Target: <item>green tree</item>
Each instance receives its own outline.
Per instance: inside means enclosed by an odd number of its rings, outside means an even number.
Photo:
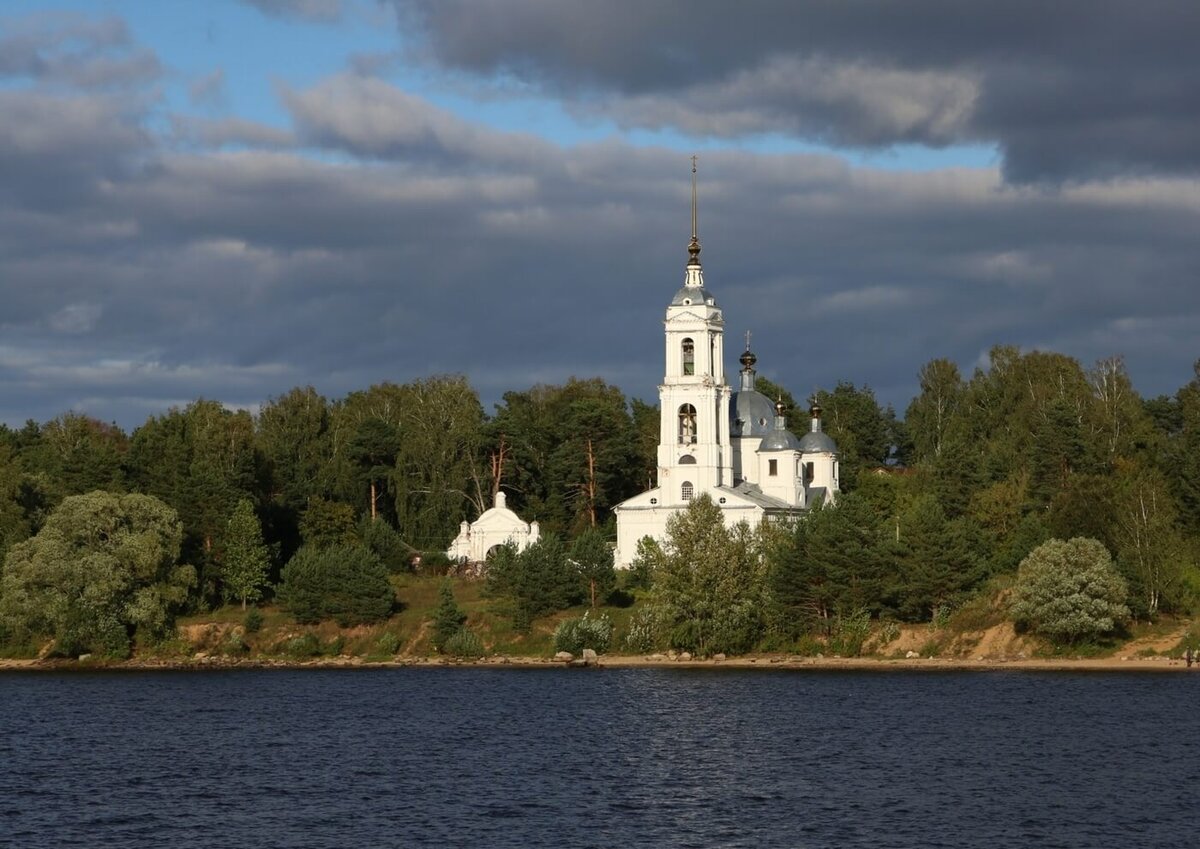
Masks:
[[[595,609],[598,601],[606,599],[615,587],[616,577],[613,562],[613,549],[603,533],[597,529],[588,529],[572,542],[569,557],[587,590],[590,606]]]
[[[450,580],[446,578],[441,584],[439,590],[439,605],[434,609],[432,646],[441,653],[448,642],[463,626],[467,619],[466,615],[457,605]]]
[[[352,545],[359,542],[353,507],[348,504],[320,498],[312,498],[300,520],[300,533],[305,546],[319,548],[340,545]]]
[[[268,468],[270,499],[298,517],[311,497],[326,495],[327,466],[332,456],[331,416],[328,402],[312,386],[291,389],[283,396],[270,399],[260,411],[255,424],[256,443]]]
[[[1117,552],[1117,502],[1114,479],[1107,475],[1076,474],[1069,477],[1064,488],[1059,491],[1051,501],[1047,518],[1047,527],[1054,538],[1064,539],[1083,537],[1097,539],[1113,552]]]
[[[967,518],[951,520],[946,517],[937,500],[929,494],[918,497],[900,514],[895,552],[899,560],[898,574],[891,578],[891,595],[895,598],[897,611],[902,617],[912,620],[932,619],[940,607],[957,603],[986,576],[986,563],[978,556],[979,542],[979,529]]]
[[[381,518],[375,520],[365,517],[359,522],[358,532],[363,544],[373,551],[391,574],[410,571],[412,557],[416,552],[405,543],[398,532],[385,520]]]
[[[31,474],[45,476],[54,504],[67,495],[83,494],[98,489],[122,491],[127,487],[123,465],[130,442],[120,428],[77,413],[65,413],[41,426],[39,438],[28,442],[21,452],[23,467]]]
[[[1036,548],[1020,564],[1010,612],[1017,623],[1054,640],[1072,643],[1111,632],[1130,614],[1125,604],[1127,591],[1125,583],[1114,567],[1109,552],[1099,541],[1084,538],[1074,538],[1067,541],[1052,539]]]
[[[657,541],[649,536],[643,536],[637,543],[633,561],[624,576],[624,587],[628,589],[649,589],[653,586],[655,577],[658,573],[665,559],[665,554]]]
[[[1177,511],[1163,475],[1155,470],[1142,467],[1135,463],[1123,461],[1118,464],[1116,480],[1117,493],[1113,533],[1116,543],[1119,564],[1135,590],[1136,608],[1152,619],[1163,606],[1170,610],[1179,599],[1185,573],[1184,560],[1189,558],[1183,538],[1176,528]]]
[[[584,380],[572,379],[562,386],[536,386],[525,392],[507,392],[488,430],[503,436],[510,452],[505,474],[512,496],[510,506],[519,513],[536,516],[545,530],[558,533],[581,532],[584,528],[603,526],[611,517],[611,507],[645,487],[647,470],[645,452],[649,417],[644,404],[640,409],[642,431],[637,430],[621,391],[598,379]]]
[[[852,492],[839,497],[837,503],[811,511],[804,520],[807,524],[802,536],[804,551],[799,553],[798,562],[812,586],[809,607],[826,627],[835,612],[847,613],[865,607],[877,613],[881,608],[890,561],[885,555],[885,526],[866,500]]]
[[[348,450],[362,480],[369,492],[369,514],[372,521],[378,518],[379,497],[388,487],[395,469],[397,455],[400,449],[400,438],[395,426],[381,419],[369,418],[359,423],[348,445]]]
[[[954,426],[965,394],[965,384],[956,365],[947,359],[935,359],[924,365],[919,372],[920,393],[910,404],[905,415],[905,423],[913,445],[914,459],[918,461],[939,458]]]
[[[261,409],[255,421],[255,444],[261,456],[264,469],[263,497],[260,502],[265,537],[276,546],[285,562],[300,547],[299,520],[310,498],[332,496],[334,471],[331,410],[327,400],[310,387],[292,389],[282,396],[270,399]]]
[[[395,594],[388,579],[388,572],[371,551],[359,545],[337,545],[323,548],[302,547],[284,567],[276,598],[300,623],[315,623],[325,619],[334,619],[342,628],[384,620],[390,616],[395,603]]]
[[[484,415],[478,396],[464,376],[437,376],[402,386],[398,449],[393,480],[397,526],[410,545],[423,550],[443,550],[457,532],[458,526],[472,508],[480,513],[490,506],[491,496],[481,472],[484,461],[483,431]]]
[[[64,499],[36,536],[17,545],[8,553],[0,586],[0,621],[11,635],[22,643],[53,636],[57,653],[68,655],[94,651],[117,657],[128,656],[135,632],[154,639],[166,634],[196,577],[192,567],[178,564],[183,530],[175,511],[154,497],[138,494],[123,495],[98,491]]]
[[[510,545],[500,546],[488,559],[487,587],[489,594],[506,598],[512,603],[514,627],[520,631],[528,631],[537,616],[563,609],[582,601],[583,595],[578,573],[569,561],[566,547],[557,535],[547,534],[519,553]]]
[[[1200,535],[1200,359],[1194,365],[1195,377],[1177,393],[1176,399],[1180,426],[1169,455],[1166,467],[1170,472],[1170,481],[1179,507],[1180,521],[1194,535]]]
[[[270,556],[268,547],[264,544],[260,522],[249,499],[242,499],[235,508],[226,525],[220,559],[220,574],[226,600],[239,599],[244,611],[248,602],[260,600],[270,567]]]
[[[30,525],[21,503],[21,497],[23,477],[20,466],[13,456],[9,444],[0,444],[0,564],[2,564],[6,553],[13,545],[26,539],[30,533]]]
[[[219,597],[219,570],[213,558],[213,547],[239,500],[247,497],[255,500],[260,489],[262,466],[255,442],[253,418],[245,411],[231,412],[218,402],[202,399],[149,420],[133,434],[129,455],[131,478],[136,489],[159,498],[176,510],[184,526],[183,558],[198,565],[202,596],[208,601]]]
[[[720,652],[743,652],[749,650],[761,636],[763,624],[764,568],[755,536],[743,522],[732,530],[725,527],[721,511],[706,494],[691,501],[687,509],[675,514],[668,520],[665,556],[656,576],[655,597],[663,605],[672,624],[671,641],[674,646],[704,655]]]
[[[857,388],[853,383],[839,382],[832,392],[820,391],[816,393],[816,400],[823,410],[823,428],[838,444],[840,459],[840,480],[842,489],[848,492],[854,489],[862,472],[886,462],[894,445],[899,443],[894,411],[879,406],[870,387]]]

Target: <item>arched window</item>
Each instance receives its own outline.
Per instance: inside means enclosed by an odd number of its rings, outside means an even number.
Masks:
[[[694,375],[695,371],[695,356],[693,339],[688,338],[682,339],[682,373],[685,375]]]
[[[680,465],[693,465],[697,463],[693,455],[686,454],[681,456],[678,461]]]
[[[695,444],[697,440],[696,409],[690,404],[684,404],[679,409],[679,442],[682,444]]]
[[[694,493],[694,488],[692,482],[686,481],[681,484],[681,499],[684,501],[688,501],[692,500]]]
[[[803,480],[806,484],[812,482],[814,478],[814,462],[806,462],[804,466]]]

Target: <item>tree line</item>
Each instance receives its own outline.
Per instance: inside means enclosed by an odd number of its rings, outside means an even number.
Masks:
[[[407,569],[417,554],[434,566],[462,520],[477,517],[503,486],[510,506],[527,519],[537,519],[564,559],[581,535],[614,537],[612,507],[654,483],[659,411],[597,378],[508,392],[489,417],[465,377],[441,376],[400,384],[383,383],[331,401],[306,386],[267,401],[255,416],[205,399],[151,418],[131,433],[73,412],[17,429],[0,426],[0,558],[46,529],[67,498],[95,492],[151,496],[174,510],[179,526],[178,552],[168,558],[193,570],[192,580],[162,578],[191,609],[250,599],[276,583],[301,547],[362,546],[389,571]],[[1139,397],[1119,357],[1086,368],[1066,355],[1001,347],[967,378],[948,360],[933,360],[920,369],[920,391],[901,415],[878,403],[871,388],[844,382],[815,396],[841,452],[843,494],[838,501],[717,559],[765,589],[747,610],[770,619],[734,631],[791,640],[853,610],[919,622],[962,602],[998,575],[1013,574],[1029,552],[1049,539],[1091,538],[1104,545],[1129,586],[1131,612],[1143,617],[1193,608],[1200,588],[1200,372],[1171,396]],[[678,601],[680,583],[658,568],[669,552],[647,551],[636,578]],[[760,390],[785,399],[794,431],[806,428],[806,413],[785,388],[760,379]],[[571,602],[596,596],[594,580],[562,593],[541,587],[534,595]],[[505,587],[530,586],[517,558],[497,570]],[[514,606],[523,620],[544,610],[545,602],[526,601]],[[703,545],[693,551],[695,565],[710,555]]]

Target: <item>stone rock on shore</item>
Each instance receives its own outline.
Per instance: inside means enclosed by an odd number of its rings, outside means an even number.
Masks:
[[[575,658],[572,653],[565,651],[559,651],[554,656],[554,661],[565,662],[569,662]]]

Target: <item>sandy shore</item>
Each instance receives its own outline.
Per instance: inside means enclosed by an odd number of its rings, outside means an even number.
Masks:
[[[787,671],[820,671],[843,670],[888,672],[968,671],[1085,671],[1110,672],[1192,672],[1183,660],[1158,656],[1146,657],[1121,656],[1083,659],[975,658],[872,658],[803,657],[783,655],[762,655],[714,660],[682,660],[656,656],[605,655],[599,658],[595,668],[752,669]],[[524,669],[552,669],[568,665],[550,658],[492,657],[476,661],[460,661],[436,657],[417,657],[378,661],[343,656],[308,661],[206,657],[186,659],[133,659],[127,661],[0,659],[0,671],[167,670],[243,669],[396,668],[407,667],[502,667]]]

